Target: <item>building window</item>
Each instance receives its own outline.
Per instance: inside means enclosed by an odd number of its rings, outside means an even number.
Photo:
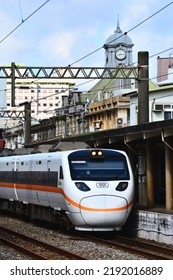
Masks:
[[[170,109],[171,107],[171,105],[164,105],[164,109]]]
[[[169,111],[164,111],[164,120],[171,119],[173,116],[173,112]]]

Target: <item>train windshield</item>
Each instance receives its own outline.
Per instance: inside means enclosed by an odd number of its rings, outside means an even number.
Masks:
[[[69,161],[71,176],[72,180],[90,180],[99,181],[122,180],[129,180],[129,173],[126,158],[124,155],[116,151],[106,150],[100,152],[100,156],[98,151],[95,152],[96,154],[91,155],[91,151],[84,150],[86,151],[80,151],[74,152],[68,156]]]

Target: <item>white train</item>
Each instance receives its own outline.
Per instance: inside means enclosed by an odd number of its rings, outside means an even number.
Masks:
[[[43,213],[48,213],[51,208],[53,213],[65,213],[77,231],[78,230],[107,231],[120,230],[125,223],[130,213],[134,199],[134,180],[129,160],[125,152],[116,150],[106,149],[83,149],[77,150],[18,156],[0,157],[0,199],[12,202],[19,202],[23,205],[36,205],[47,210]]]

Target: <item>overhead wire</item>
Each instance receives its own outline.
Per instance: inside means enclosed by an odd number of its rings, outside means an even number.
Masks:
[[[153,17],[165,9],[169,6],[173,4],[173,1],[172,1],[166,5],[165,6],[161,8],[153,14],[142,21],[127,31],[122,34],[118,37],[115,39],[119,39],[123,36],[126,35],[130,32],[138,27]],[[68,66],[71,66],[84,59],[98,51],[103,48],[104,48],[105,44],[104,45],[100,47],[86,55],[82,57],[82,58],[75,61]],[[110,41],[109,44],[115,41],[114,40],[114,39]]]
[[[47,4],[50,0],[45,1],[45,2],[34,11],[27,17],[24,19],[23,20],[22,13],[21,4],[20,0],[19,0],[19,4],[21,13],[22,22],[18,25],[9,33],[2,39],[0,40],[0,44],[1,43],[7,38],[16,30],[26,21],[42,8],[43,6]],[[122,34],[118,37],[116,38],[118,39],[125,35],[126,35],[130,32],[150,19],[165,9],[169,6],[173,4],[173,1],[172,1],[166,5],[165,6],[161,8],[153,14],[142,21],[127,31]],[[87,54],[79,59],[68,65],[69,66],[71,66],[82,60],[95,53],[103,48],[104,48],[105,45],[104,45]],[[108,43],[115,41],[113,40]]]
[[[96,92],[105,90],[108,91],[117,90],[121,88],[122,87],[118,85],[116,86],[103,88],[103,87],[99,89],[99,88],[87,91],[89,93],[93,93],[94,96],[94,91],[96,94]],[[51,94],[47,96],[41,97],[42,98],[32,100],[32,104],[34,102],[38,102],[39,100],[46,99],[48,98],[59,94],[59,92],[53,94]],[[93,79],[90,80],[85,82],[84,82],[75,86],[76,87],[78,87],[84,84],[89,83],[93,81]],[[153,77],[149,80],[155,79],[166,75],[164,74],[165,75],[161,75],[154,77]],[[135,83],[131,83],[131,82],[128,84],[125,85],[128,87]],[[169,73],[168,76],[172,74],[173,74],[173,73]],[[9,90],[11,89],[6,89],[6,91]],[[65,89],[66,92],[68,89]],[[48,111],[46,110],[48,109],[44,110],[44,111]],[[163,50],[162,53],[164,52]],[[69,88],[70,91],[70,86]],[[92,100],[92,95],[91,98]],[[172,49],[171,47],[170,49]],[[17,86],[16,88],[18,88]]]
[[[17,29],[27,20],[32,16],[46,4],[51,0],[48,0],[46,1],[40,6],[32,13],[26,18],[23,20],[21,5],[21,4],[20,0],[19,0],[19,4],[21,13],[22,22],[17,26],[8,34],[0,41],[0,43],[2,42],[8,37]],[[137,24],[137,25],[130,29],[126,32],[125,32],[116,39],[118,39],[130,32],[147,21],[165,9],[172,4],[173,4],[173,1],[172,1],[166,5],[144,20]],[[86,55],[70,64],[69,66],[71,66],[82,60],[95,53],[103,48],[104,48],[105,45],[104,45],[100,47]],[[150,58],[167,51],[171,49],[173,48],[171,48],[166,50],[151,56],[150,57]],[[85,82],[88,83],[92,81],[92,80]],[[112,41],[108,43],[110,43],[115,40],[112,40]],[[84,84],[83,82],[82,84]]]
[[[157,11],[153,14],[148,17],[136,25],[132,28],[122,34],[118,37],[116,38],[117,40],[121,38],[122,36],[127,35],[127,34],[141,25],[152,18],[159,13],[168,7],[173,4],[173,1],[172,1]],[[105,45],[101,46],[103,47],[100,47],[86,55],[70,64],[69,66],[71,66],[84,59],[95,53],[105,47]],[[151,56],[148,58],[151,58],[164,52],[171,50],[173,48],[170,48],[166,50]],[[114,39],[109,42],[110,45],[113,41],[114,43]],[[131,64],[134,65],[138,62],[134,63]]]
[[[145,19],[135,26],[127,31],[128,32],[124,32],[123,34],[116,38],[116,39],[120,39],[122,36],[126,35],[130,32],[138,27],[153,17],[165,9],[172,4],[173,4],[173,1],[172,1],[160,9],[150,16]],[[70,65],[73,65],[81,60],[82,60],[98,51],[104,47],[106,45],[103,45],[103,46],[99,48],[94,51],[93,51],[87,55],[83,56],[81,59],[77,60]],[[164,52],[171,50],[173,48],[170,48],[166,50],[151,56],[148,58],[151,58]],[[113,40],[109,42],[109,44],[113,42],[114,40],[113,38]],[[133,65],[135,64],[134,62]]]
[[[51,0],[48,0],[46,1],[35,10],[27,17],[24,19],[23,18],[20,24],[19,24],[11,31],[2,39],[1,38],[0,43],[2,43],[4,41],[13,33],[23,24],[36,13]]]
[[[19,6],[20,14],[22,22],[24,21],[23,18],[22,9],[21,4],[21,0],[17,0],[19,1]]]
[[[157,11],[153,14],[142,21],[126,32],[125,32],[115,39],[117,40],[121,38],[123,36],[135,29],[139,26],[147,21],[165,9],[172,4],[173,4],[173,1],[172,1]],[[96,49],[80,58],[68,65],[68,67],[70,67],[75,64],[88,57],[97,52],[103,48],[105,47],[105,43],[104,45]],[[113,42],[114,40],[113,38],[113,40],[109,42],[109,44]],[[133,65],[135,64],[134,62]],[[38,78],[37,81],[39,80]]]

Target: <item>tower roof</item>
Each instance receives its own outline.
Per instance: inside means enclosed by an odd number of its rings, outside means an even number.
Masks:
[[[115,46],[116,45],[133,46],[134,44],[133,45],[132,41],[129,36],[122,32],[121,28],[120,30],[119,20],[118,18],[117,23],[117,27],[113,34],[110,36],[108,38],[105,43],[105,46],[110,45],[110,46],[113,45]]]

